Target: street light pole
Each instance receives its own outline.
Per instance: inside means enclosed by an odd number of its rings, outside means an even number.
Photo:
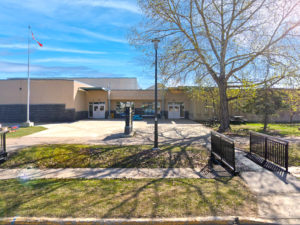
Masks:
[[[155,121],[154,128],[154,146],[153,150],[158,150],[158,122],[157,113],[158,115],[157,108],[157,103],[158,105],[157,98],[157,56],[158,44],[160,41],[160,40],[156,38],[151,41],[154,43],[155,55],[155,112],[154,123]]]

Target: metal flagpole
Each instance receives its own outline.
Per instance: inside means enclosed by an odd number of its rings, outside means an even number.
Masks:
[[[30,30],[31,28],[29,24],[28,29],[28,70],[27,87],[27,119],[26,124],[27,126],[31,126],[33,125],[30,121],[29,114],[30,116],[30,63],[29,65],[30,61]]]

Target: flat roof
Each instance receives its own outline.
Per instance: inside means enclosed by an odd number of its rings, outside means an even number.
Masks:
[[[74,79],[62,78],[63,79],[57,78],[30,78],[30,80],[59,80],[70,81],[74,81]],[[1,80],[28,80],[28,78],[8,78],[6,79],[0,79]]]
[[[40,78],[36,77],[32,77],[29,79],[44,80],[68,80],[85,79],[138,79],[135,77],[52,77],[46,77]],[[27,77],[12,77],[14,78],[10,78],[0,79],[3,80],[14,80],[27,79]]]

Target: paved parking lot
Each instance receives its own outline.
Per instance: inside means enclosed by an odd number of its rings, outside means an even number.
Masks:
[[[45,144],[64,143],[69,144],[73,143],[80,144],[104,144],[123,145],[146,144],[153,144],[153,139],[154,127],[153,120],[138,121],[134,121],[133,126],[135,134],[133,137],[124,138],[123,136],[125,124],[124,120],[115,120],[83,120],[70,123],[42,124],[41,125],[48,128],[47,130],[20,138],[16,139],[7,139],[8,151],[27,146],[39,144]],[[161,120],[159,123],[159,144],[166,144],[197,145],[207,145],[210,134],[210,129],[200,124],[190,120]]]

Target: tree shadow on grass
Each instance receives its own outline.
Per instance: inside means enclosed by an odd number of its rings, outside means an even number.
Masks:
[[[228,206],[222,201],[227,199],[222,192],[222,187],[230,185],[231,177],[215,180],[193,179],[146,179],[135,181],[126,179],[122,180],[109,180],[107,179],[95,181],[75,180],[47,180],[29,181],[22,183],[19,181],[10,181],[2,185],[3,190],[10,190],[10,196],[6,195],[7,204],[1,216],[17,216],[16,214],[31,216],[74,217],[82,216],[87,217],[116,218],[123,218],[150,217],[154,218],[161,217],[211,216],[224,215],[224,211],[229,212],[240,209],[233,206]],[[2,191],[0,197],[4,196]]]
[[[58,152],[50,156],[48,151],[44,157],[42,153],[43,149],[37,150],[42,152],[37,156],[35,152],[28,153],[29,149],[25,149],[19,152],[10,155],[8,161],[0,166],[3,168],[16,168],[29,166],[36,168],[83,168],[90,167],[97,168],[95,167],[108,168],[106,167],[115,168],[161,168],[188,167],[190,168],[201,167],[206,164],[208,153],[206,149],[202,148],[198,149],[188,150],[189,145],[185,146],[181,145],[180,148],[175,149],[176,146],[162,146],[160,150],[154,151],[150,147],[131,146],[127,146],[123,148],[119,146],[99,147],[88,147],[78,150],[66,149],[68,151],[60,153]]]
[[[29,150],[27,148],[20,151],[10,154],[7,161],[2,161],[2,167],[0,163],[0,167],[5,168],[15,168],[24,167],[28,166],[36,168],[82,168],[91,167],[91,158],[95,155],[97,151],[101,150],[100,154],[104,154],[110,151],[114,151],[114,150],[119,148],[119,146],[110,146],[110,148],[104,148],[86,147],[77,150],[67,149],[67,152],[61,153],[57,153],[52,155],[46,156],[42,156],[42,150],[36,150],[41,152],[41,156],[37,157],[35,152],[28,153]],[[59,147],[59,144],[52,147],[55,148]],[[21,158],[21,161],[18,161],[18,158]],[[39,147],[43,148],[43,146],[34,146]],[[58,162],[54,160],[59,159]]]
[[[128,191],[126,194],[127,197],[118,204],[107,211],[103,216],[103,218],[109,218],[114,216],[116,212],[120,213],[121,209],[127,208],[118,216],[126,218],[136,217],[137,212],[143,203],[143,196],[145,192],[151,190],[152,197],[152,206],[148,206],[151,208],[151,218],[159,217],[176,216],[174,217],[199,216],[197,213],[203,213],[203,215],[216,216],[223,212],[221,207],[220,209],[219,204],[222,204],[222,197],[218,200],[217,193],[221,193],[219,189],[219,181],[215,182],[214,186],[210,186],[214,189],[205,189],[191,181],[183,179],[168,179],[169,182],[173,182],[173,185],[166,186],[171,189],[174,185],[180,187],[179,191],[172,192],[172,190],[167,194],[165,195],[163,182],[166,179],[157,179],[149,181],[149,182],[133,191]],[[222,179],[222,184],[229,184],[231,177],[226,179]],[[206,196],[212,193],[216,194],[210,199]],[[205,207],[198,212],[197,207]],[[172,215],[166,215],[169,213],[175,213]],[[197,200],[193,199],[196,195]],[[171,205],[166,206],[167,202]],[[214,201],[217,200],[218,204]],[[166,207],[170,207],[167,210]],[[176,214],[176,213],[180,213],[180,215]]]
[[[3,194],[3,190],[7,190],[13,194],[8,195],[6,199],[1,200],[5,202],[6,207],[3,207],[0,211],[0,216],[4,217],[19,216],[15,214],[21,207],[43,196],[56,191],[64,186],[68,185],[68,181],[64,182],[57,183],[54,179],[44,180],[41,182],[34,180],[15,179],[13,180],[9,180],[1,183],[2,194]],[[35,194],[30,194],[24,193],[25,189],[30,190]],[[42,206],[38,205],[40,210]],[[1,198],[1,193],[0,196]]]

